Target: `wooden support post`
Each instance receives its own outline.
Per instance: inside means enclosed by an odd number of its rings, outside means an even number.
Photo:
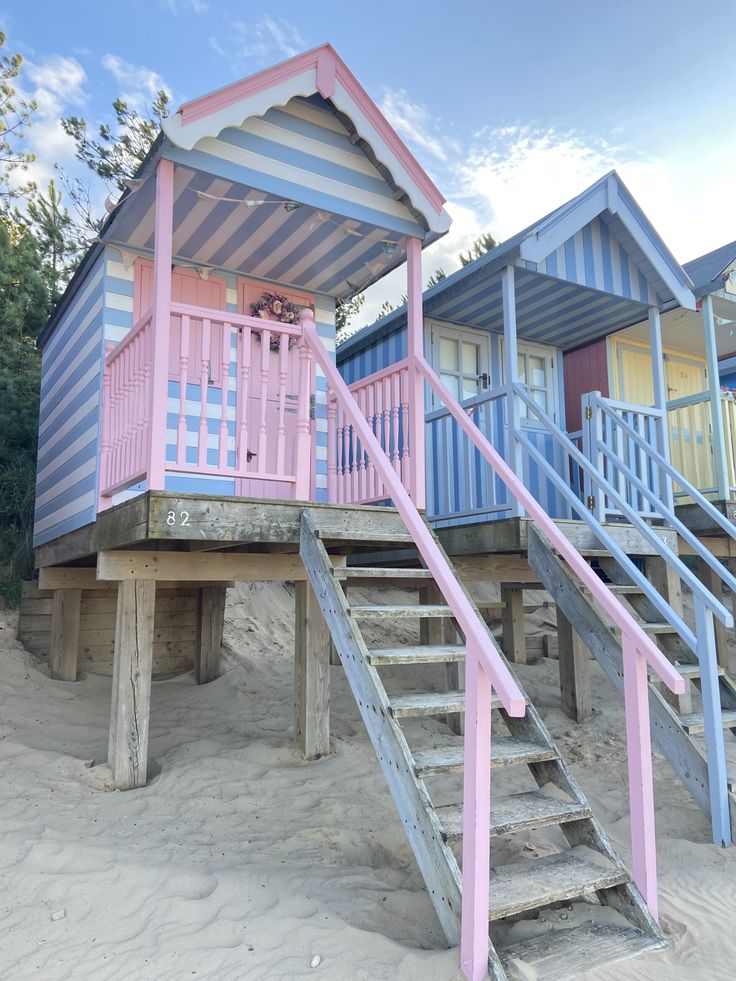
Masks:
[[[644,559],[644,568],[647,579],[680,617],[683,617],[683,608],[681,582],[679,575],[665,560],[658,556],[651,556]],[[663,697],[680,715],[692,713],[692,686],[689,680],[685,678],[685,692],[681,695],[675,695],[664,685],[659,686]]]
[[[736,677],[736,658],[729,652],[729,635],[733,635],[733,628],[729,629],[714,617],[715,638],[718,662],[730,677]],[[718,574],[707,565],[703,560],[698,559],[698,577],[705,587],[720,601],[725,603],[722,588],[722,582]],[[733,605],[736,610],[736,594],[733,598]]]
[[[501,281],[504,336],[503,366],[505,386],[507,393],[507,463],[516,476],[522,479],[521,456],[516,440],[521,428],[519,402],[514,392],[514,386],[518,380],[518,357],[515,282],[515,267],[510,265],[503,268]],[[509,495],[510,507],[509,514],[519,516],[522,512],[521,505],[513,495]]]
[[[149,431],[150,435],[150,454],[148,480],[148,490],[163,490],[165,483],[166,449],[166,417],[168,393],[170,317],[174,188],[174,163],[162,158],[156,166],[155,194],[153,283],[154,288],[153,305],[152,398],[150,409]]]
[[[728,457],[722,407],[722,397],[718,361],[718,356],[712,295],[705,295],[702,301],[702,310],[710,403],[712,442],[716,488],[716,499],[726,501],[730,500],[730,487],[728,465]]]
[[[329,682],[330,634],[310,583],[302,581],[296,583],[295,600],[295,694],[294,739],[306,760],[313,760],[329,754]]]
[[[121,790],[144,786],[146,782],[152,666],[152,648],[155,601],[155,581],[121,581],[118,587],[110,730],[109,735],[108,762],[112,773],[114,787]]]
[[[451,618],[436,618],[432,617],[420,619],[420,644],[434,646],[440,646],[457,643],[456,631]],[[464,684],[460,664],[456,662],[447,662],[445,669],[445,684],[448,691],[461,690]],[[443,604],[445,600],[435,583],[419,589],[419,597],[421,605]],[[450,730],[459,735],[464,735],[464,717],[462,713],[454,713],[445,716],[445,722]]]
[[[501,583],[501,601],[505,604],[502,613],[502,649],[508,660],[515,663],[523,664],[527,663],[523,598],[523,589]]]
[[[225,587],[208,587],[200,588],[198,597],[197,647],[195,659],[195,676],[198,684],[206,684],[218,677],[220,670],[226,596]]]
[[[77,673],[81,604],[81,589],[56,589],[53,594],[49,659],[49,670],[51,679],[67,681],[76,681]]]
[[[567,618],[558,607],[557,612],[557,620],[561,705],[563,712],[577,722],[582,722],[591,716],[591,693],[589,667],[590,656],[587,648]]]
[[[424,509],[426,505],[425,447],[425,418],[424,381],[417,368],[415,358],[424,354],[424,324],[422,300],[421,239],[408,237],[406,241],[407,255],[407,350],[409,374],[409,465],[410,477],[407,489],[416,508]]]
[[[652,360],[654,407],[661,411],[662,415],[656,422],[657,451],[669,462],[670,458],[669,429],[667,417],[667,389],[664,371],[664,360],[659,307],[650,307],[648,313],[650,349]],[[670,511],[674,508],[672,479],[664,472],[660,470],[660,496],[665,507]]]

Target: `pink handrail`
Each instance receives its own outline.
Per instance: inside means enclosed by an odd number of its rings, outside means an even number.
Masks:
[[[621,631],[622,640],[631,819],[632,855],[635,881],[653,915],[657,918],[657,890],[654,804],[649,715],[647,663],[672,691],[680,695],[684,690],[684,679],[596,574],[504,460],[478,429],[458,402],[443,384],[424,357],[420,355],[417,359],[418,370],[450,411],[457,423],[518,501]]]
[[[466,723],[464,741],[463,860],[461,928],[461,962],[467,977],[473,981],[480,981],[487,973],[488,961],[489,864],[490,858],[491,688],[496,689],[509,716],[520,717],[525,714],[525,699],[495,643],[482,623],[372,430],[317,334],[312,312],[306,309],[302,314],[303,335],[346,417],[356,432],[364,450],[368,452],[384,485],[466,638]]]

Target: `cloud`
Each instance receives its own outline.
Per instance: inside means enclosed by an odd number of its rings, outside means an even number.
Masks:
[[[160,89],[164,89],[171,94],[171,90],[161,75],[149,68],[130,63],[116,55],[108,53],[104,55],[101,62],[103,67],[112,74],[118,84],[122,86],[121,98],[128,103],[131,108],[141,111],[154,99]]]
[[[198,14],[206,13],[209,9],[209,4],[203,0],[160,0],[161,6],[175,16],[179,16],[179,14],[188,11]]]
[[[428,153],[445,164],[450,156],[458,156],[460,147],[444,133],[441,120],[432,118],[426,107],[413,101],[405,90],[386,89],[380,108],[391,124],[408,144],[419,151]]]
[[[23,97],[35,100],[38,107],[32,118],[32,124],[28,130],[26,141],[29,150],[37,155],[38,159],[31,164],[25,176],[42,186],[55,176],[54,163],[65,164],[75,159],[75,142],[62,130],[59,117],[84,106],[87,100],[85,71],[76,59],[57,55],[52,55],[42,60],[26,62],[19,93]]]
[[[227,40],[220,40],[214,37],[209,38],[210,47],[239,70],[245,65],[255,63],[259,66],[292,57],[309,47],[296,26],[283,18],[276,18],[266,15],[253,24],[242,21],[235,21],[230,25]]]

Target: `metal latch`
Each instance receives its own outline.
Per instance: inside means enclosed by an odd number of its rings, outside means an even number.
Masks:
[[[310,419],[313,420],[316,418],[316,407],[315,402],[316,398],[315,394],[311,394],[309,400],[310,407],[309,414]]]
[[[596,502],[596,497],[590,494],[587,498],[587,507],[591,512],[595,510]]]
[[[588,404],[588,405],[585,406],[585,419],[589,420],[592,419],[593,415],[592,406]]]

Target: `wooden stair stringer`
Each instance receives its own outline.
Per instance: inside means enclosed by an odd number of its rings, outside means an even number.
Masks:
[[[620,642],[600,615],[593,600],[547,542],[536,529],[529,529],[528,561],[560,610],[573,623],[581,638],[596,659],[623,701],[624,695],[623,666]],[[710,817],[711,811],[707,759],[698,746],[683,729],[678,714],[650,681],[649,688],[649,704],[651,728],[654,740],[682,783],[704,812]],[[730,793],[731,822],[736,827],[736,798]]]
[[[375,668],[370,665],[368,651],[355,619],[351,617],[345,595],[332,570],[332,564],[309,511],[305,509],[302,519],[300,553],[311,585],[340,657],[345,674],[353,693],[382,770],[449,945],[460,945],[461,883],[459,867],[450,847],[445,843],[440,824],[424,786],[414,775],[412,755],[401,728],[391,716],[388,698]]]
[[[585,795],[570,771],[550,733],[516,673],[513,664],[501,653],[506,666],[514,678],[526,701],[526,711],[524,717],[511,717],[501,709],[505,723],[512,737],[547,747],[554,758],[527,763],[528,768],[540,788],[549,783],[573,798],[580,807],[590,811],[591,816],[583,819],[559,824],[559,829],[571,847],[585,845],[607,858],[612,865],[624,869],[623,863],[589,805]],[[666,946],[666,939],[633,880],[619,885],[609,887],[597,893],[599,901],[615,910],[650,940],[649,950]],[[479,611],[474,598],[459,577],[458,582],[474,610]],[[438,547],[451,568],[452,563],[441,543],[437,541]],[[482,620],[485,630],[492,639],[492,633],[487,624]],[[537,534],[531,526],[529,530],[530,539]],[[614,636],[608,631],[609,639]]]

